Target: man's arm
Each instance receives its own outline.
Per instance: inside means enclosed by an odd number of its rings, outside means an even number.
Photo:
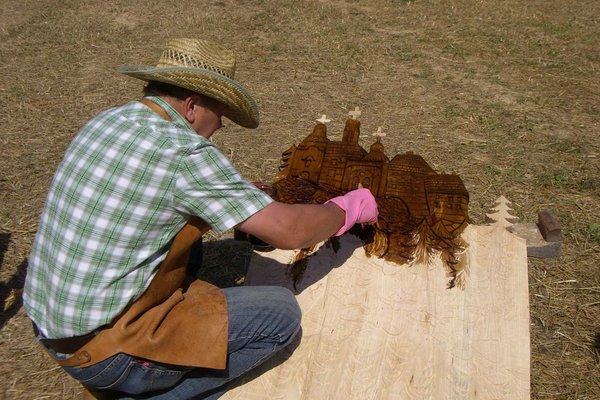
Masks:
[[[333,199],[322,205],[272,203],[237,226],[240,230],[250,234],[280,249],[296,249],[305,248],[325,240],[334,235],[340,235],[349,229],[356,223],[375,223],[377,216],[377,206],[374,198],[368,189],[359,189]]]
[[[297,249],[304,248],[329,238],[343,225],[345,216],[343,210],[331,203],[322,205],[300,204],[288,204],[277,202],[273,202],[237,226],[237,228],[256,237],[277,248],[284,249]]]

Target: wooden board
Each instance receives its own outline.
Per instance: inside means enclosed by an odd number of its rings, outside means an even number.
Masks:
[[[343,235],[338,253],[323,247],[311,258],[297,298],[303,311],[302,335],[292,348],[276,356],[257,372],[257,377],[227,393],[224,399],[435,399],[528,399],[530,391],[530,355],[526,241],[510,233],[500,223],[489,226],[468,226],[463,236],[469,245],[465,254],[468,271],[465,289],[446,289],[448,278],[439,259],[430,265],[399,266],[380,259],[366,257],[358,239],[351,235]],[[247,285],[276,284],[291,287],[291,281],[284,271],[295,252],[274,250],[274,252],[254,254],[247,276]]]

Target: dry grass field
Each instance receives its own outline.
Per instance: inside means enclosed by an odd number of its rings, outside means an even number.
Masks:
[[[362,108],[362,144],[368,148],[379,125],[387,135],[383,140],[388,156],[409,150],[421,155],[439,172],[458,172],[471,194],[471,220],[483,224],[485,212],[502,193],[512,201],[513,213],[524,222],[535,222],[540,209],[553,210],[563,228],[564,242],[560,260],[529,259],[532,399],[600,399],[600,3],[596,0],[421,0],[323,1],[265,0],[170,1],[134,0],[96,1],[68,0],[1,0],[0,7],[0,145],[2,150],[0,177],[0,399],[68,399],[81,397],[80,387],[56,367],[35,342],[18,294],[26,274],[27,259],[47,190],[54,171],[75,131],[90,117],[105,108],[139,97],[142,83],[114,72],[119,65],[140,63],[155,64],[166,37],[200,37],[218,41],[236,50],[239,58],[237,77],[252,91],[261,109],[261,126],[252,132],[226,122],[214,140],[248,179],[270,181],[275,174],[281,152],[307,135],[321,113],[330,116],[329,133],[341,135],[348,110]],[[226,264],[228,250],[208,254],[215,266],[213,273],[225,285],[241,281],[244,271]]]

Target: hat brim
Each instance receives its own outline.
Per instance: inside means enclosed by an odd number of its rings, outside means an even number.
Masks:
[[[144,65],[127,65],[120,67],[117,71],[123,74],[146,81],[157,81],[185,88],[212,98],[226,105],[228,110],[223,115],[240,126],[251,128],[256,128],[259,124],[259,113],[256,103],[248,91],[237,82],[213,71],[199,68],[165,67],[159,67]]]

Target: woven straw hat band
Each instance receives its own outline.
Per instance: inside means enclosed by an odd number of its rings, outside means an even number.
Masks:
[[[163,52],[159,61],[156,67],[178,67],[197,68],[209,70],[215,72],[233,80],[235,73],[235,56],[234,52],[213,43],[201,40],[178,39],[174,39],[167,42],[167,47]]]

